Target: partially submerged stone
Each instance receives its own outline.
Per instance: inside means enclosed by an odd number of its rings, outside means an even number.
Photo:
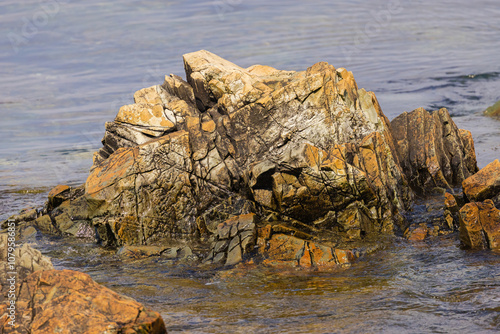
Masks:
[[[461,208],[460,213],[460,238],[465,246],[475,249],[500,249],[500,210],[497,209],[491,200],[486,200],[483,202],[468,203]]]

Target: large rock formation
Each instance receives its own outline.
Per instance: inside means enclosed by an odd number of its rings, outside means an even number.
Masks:
[[[86,195],[93,209],[93,215],[112,217],[104,221],[119,243],[151,243],[162,237],[188,237],[207,230],[202,214],[224,203],[228,198],[251,203],[246,210],[231,214],[249,214],[252,206],[257,213],[275,213],[280,220],[296,220],[313,227],[335,231],[349,239],[358,239],[368,233],[392,233],[394,221],[401,220],[399,212],[409,205],[412,196],[402,173],[388,122],[381,111],[374,94],[358,88],[351,73],[321,62],[303,72],[281,71],[259,65],[244,69],[206,51],[184,55],[187,83],[177,76],[167,77],[163,85],[147,88],[135,94],[136,105],[123,107],[112,125],[108,125],[103,148],[95,155],[95,164],[86,184]]]
[[[232,264],[257,251],[272,257],[273,242],[291,236],[307,241],[300,249],[316,254],[312,249],[322,249],[330,255],[340,250],[356,247],[360,241],[373,240],[376,244],[378,235],[390,235],[397,229],[406,229],[401,213],[411,208],[414,192],[423,193],[431,187],[454,187],[477,170],[471,134],[457,129],[445,109],[430,114],[422,110],[407,114],[390,123],[382,112],[374,94],[358,88],[351,72],[325,63],[317,63],[303,72],[283,71],[266,66],[256,65],[244,69],[205,50],[184,55],[187,82],[175,75],[167,76],[163,84],[143,89],[134,94],[135,103],[121,108],[113,122],[107,123],[102,147],[94,156],[94,163],[82,194],[76,189],[59,188],[54,190],[45,215],[36,218],[36,225],[60,233],[94,238],[106,245],[167,244],[173,240],[190,243],[207,240],[213,244],[207,261]],[[252,214],[254,227],[235,228],[235,236],[225,236],[219,224],[232,221],[233,217]],[[260,247],[255,234],[269,224],[273,228],[266,247]],[[332,255],[327,262],[315,257],[310,263],[342,263]]]
[[[463,206],[460,211],[460,238],[464,245],[471,248],[488,249],[500,249],[500,211],[496,208],[491,200],[486,200],[483,202],[478,202],[468,203]]]

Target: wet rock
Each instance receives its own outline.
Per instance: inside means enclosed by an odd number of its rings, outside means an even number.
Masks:
[[[17,294],[16,303],[17,312],[16,325],[11,328],[5,315],[0,320],[0,329],[13,333],[59,332],[66,333],[166,333],[165,324],[159,314],[147,309],[133,299],[120,295],[96,283],[87,275],[79,272],[68,270],[47,270],[33,273],[24,279]],[[0,310],[2,315],[6,310],[6,305],[1,305]]]
[[[486,200],[482,202],[466,203],[460,210],[460,238],[465,246],[475,249],[500,249],[500,210],[497,209],[491,200]]]
[[[480,170],[479,172],[463,181],[463,190],[465,195],[469,201],[483,201],[487,199],[492,199],[497,205],[500,204],[500,161],[497,159]]]
[[[35,224],[36,228],[42,232],[47,234],[52,235],[59,233],[59,231],[56,226],[55,227],[52,221],[52,220],[49,215],[43,215],[35,220]]]
[[[69,199],[70,189],[72,189],[68,186],[66,185],[58,185],[51,190],[48,195],[48,204],[50,209],[52,209],[60,205],[64,201]]]
[[[426,224],[419,224],[419,225],[412,229],[408,229],[406,230],[404,235],[407,240],[411,241],[423,241],[429,234],[429,229]]]
[[[410,113],[406,112],[395,118],[391,123],[392,131],[396,144],[402,166],[408,181],[414,190],[422,194],[432,192],[436,188],[452,189],[460,185],[462,181],[478,171],[472,137],[470,132],[458,129],[445,108],[430,113],[420,107]]]
[[[457,201],[457,197],[456,197],[450,193],[446,192],[448,193],[445,193],[444,212],[445,219],[447,223],[450,230],[456,230],[458,229],[459,221],[459,212],[460,208],[458,202],[463,202],[461,201]]]
[[[128,246],[123,246],[117,251],[117,255],[119,255],[123,257],[136,259],[154,256],[159,256],[168,249],[166,247],[156,246],[134,246],[126,245]]]
[[[0,256],[0,262],[2,266],[2,272],[4,275],[8,271],[14,271],[17,269],[23,268],[29,271],[30,273],[39,270],[43,270],[54,269],[49,258],[41,254],[41,252],[33,248],[26,243],[16,247],[13,252],[15,261],[14,270],[8,270],[8,251],[12,240],[8,238],[12,238],[12,234],[2,233],[0,236],[0,245],[1,249]],[[3,279],[1,285],[5,282]]]
[[[265,243],[259,253],[264,256],[263,265],[286,267],[299,267],[311,268],[315,267],[326,268],[349,264],[353,262],[357,257],[354,252],[350,250],[338,249],[310,241],[306,241],[289,235],[279,234],[274,234]]]
[[[487,108],[484,112],[485,115],[490,116],[500,116],[500,100],[493,105]]]
[[[304,255],[296,259],[295,254],[287,260],[306,266],[337,265],[346,262],[356,245],[371,242],[408,228],[403,213],[412,207],[415,196],[413,188],[422,194],[429,189],[448,188],[459,184],[477,170],[472,137],[469,132],[458,129],[444,109],[429,114],[423,109],[404,114],[390,123],[383,113],[374,94],[358,87],[351,72],[320,62],[301,72],[279,70],[258,64],[245,69],[207,51],[200,51],[183,55],[186,81],[175,75],[166,76],[163,84],[142,89],[134,94],[134,104],[121,107],[113,122],[107,123],[102,147],[94,156],[94,162],[83,193],[75,197],[72,192],[46,214],[51,219],[35,217],[42,230],[78,236],[95,234],[95,239],[104,246],[155,245],[172,249],[186,244],[186,257],[209,253],[204,262],[232,265],[245,260],[247,256],[261,256],[272,260],[267,243],[281,235],[302,240]],[[257,237],[258,231],[269,223],[270,227],[267,238]],[[241,221],[251,221],[247,227],[241,227]],[[432,224],[427,235],[436,234]]]
[[[217,232],[215,240],[212,244],[210,254],[204,262],[208,263],[223,264],[229,266],[235,265],[243,260],[245,256],[253,252],[257,234],[256,229],[256,215],[252,213],[233,217],[220,224],[217,228]]]

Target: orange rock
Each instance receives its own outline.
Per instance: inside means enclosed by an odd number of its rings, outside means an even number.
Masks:
[[[266,259],[263,263],[268,265],[291,266],[299,266],[307,268],[315,267],[322,268],[330,268],[339,265],[352,263],[357,258],[351,250],[334,249],[311,241],[306,241],[292,236],[281,234],[274,234],[269,241],[267,248],[262,251]]]
[[[500,210],[496,209],[493,202],[490,199],[483,202],[466,203],[460,210],[460,239],[465,245],[471,248],[488,249],[500,249]]]
[[[474,175],[464,180],[462,184],[464,193],[470,201],[483,201],[487,199],[491,199],[500,195],[500,161],[497,159],[482,169]]]
[[[458,129],[445,108],[429,113],[421,107],[409,113],[405,112],[391,122],[393,134],[399,154],[400,162],[411,186],[419,193],[430,193],[437,187],[450,189],[454,186],[460,185],[463,180],[477,172],[477,167],[472,138],[469,134]]]
[[[445,207],[449,209],[455,208],[458,206],[455,197],[451,194],[447,192],[445,194]]]
[[[120,295],[107,288],[96,283],[87,274],[69,270],[48,270],[33,273],[24,280],[17,297],[17,325],[8,333],[49,333],[104,333],[108,332],[131,333],[166,333],[165,324],[159,314],[147,309],[142,305],[131,298]],[[8,324],[3,322],[0,329],[7,330]]]
[[[429,231],[428,227],[424,224],[422,224],[414,229],[407,232],[405,236],[410,241],[422,241],[428,236],[430,231]]]

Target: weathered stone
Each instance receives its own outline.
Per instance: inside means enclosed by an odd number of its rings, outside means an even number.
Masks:
[[[470,248],[488,249],[500,249],[500,210],[496,209],[494,204],[490,199],[483,202],[479,202],[469,203],[463,206],[460,210],[460,238],[463,243]]]
[[[41,254],[41,252],[33,248],[27,244],[23,244],[19,247],[15,247],[13,252],[15,260],[15,265],[16,269],[22,268],[27,269],[30,273],[39,270],[43,270],[54,269],[49,258]],[[0,261],[2,265],[0,271],[5,275],[6,272],[16,270],[7,270],[8,250],[8,246],[11,242],[8,240],[10,236],[6,233],[2,233],[0,236]],[[1,284],[6,283],[3,279]]]
[[[374,94],[358,88],[351,72],[322,62],[300,72],[278,70],[267,66],[257,65],[244,69],[205,50],[184,55],[187,82],[175,75],[166,76],[163,84],[143,89],[134,94],[135,103],[121,108],[113,122],[107,123],[102,148],[96,153],[93,167],[85,185],[85,195],[65,201],[49,214],[59,227],[69,217],[75,223],[65,231],[75,231],[75,224],[90,220],[100,243],[109,246],[162,244],[168,246],[201,242],[211,247],[199,252],[207,255],[205,263],[235,264],[258,252],[265,261],[288,262],[303,266],[337,265],[350,262],[355,256],[351,250],[364,242],[375,242],[378,238],[408,228],[401,213],[411,208],[414,193],[411,187],[422,193],[433,188],[452,188],[477,171],[473,141],[469,131],[458,130],[445,109],[429,114],[423,109],[404,114],[391,123],[384,115]],[[78,202],[82,210],[69,210]],[[285,248],[283,258],[273,256]],[[434,235],[438,231],[429,227],[428,235]],[[279,237],[287,246],[277,246]],[[301,243],[302,255],[295,247]]]
[[[179,131],[159,138],[142,145],[126,149],[119,149],[100,165],[94,168],[86,183],[86,198],[90,205],[93,218],[104,215],[116,218],[107,221],[118,242],[124,244],[148,242],[164,237],[193,234],[196,228],[195,220],[196,206],[204,204],[193,193],[191,180],[192,164],[190,158],[190,149],[186,132]],[[127,230],[123,230],[121,221],[127,224]],[[211,198],[206,196],[206,201]]]
[[[16,309],[17,313],[16,324],[12,329],[8,324],[5,315],[0,319],[0,329],[5,331],[9,327],[9,333],[30,333],[45,332],[80,333],[166,333],[165,325],[161,317],[158,313],[149,310],[131,298],[120,295],[96,283],[86,274],[69,270],[48,270],[36,272],[25,278],[17,295]]]
[[[301,240],[295,237],[281,234],[274,234],[269,240],[264,250],[261,251],[265,258],[263,262],[265,265],[278,266],[285,266],[317,267],[326,268],[353,263],[356,257],[352,251],[348,250],[338,249],[319,244],[314,242]]]
[[[35,220],[35,225],[42,233],[53,234],[57,234],[59,231],[54,225],[49,215],[43,215]]]
[[[500,161],[497,159],[480,170],[479,172],[463,181],[462,185],[464,193],[469,200],[479,202],[488,199],[492,199],[496,202],[500,202]]]
[[[70,191],[70,187],[66,185],[58,185],[51,190],[48,195],[48,202],[49,206],[51,209],[56,207],[69,198]]]
[[[462,181],[478,171],[471,133],[460,131],[452,120],[447,110],[445,108],[430,113],[420,108],[408,113],[406,112],[395,118],[391,123],[392,130],[398,151],[401,164],[408,180],[413,189],[420,193],[429,193],[435,188],[443,188],[450,189],[461,184]]]
[[[246,214],[233,217],[219,224],[217,228],[216,240],[213,242],[210,254],[215,254],[214,263],[220,263],[225,259],[225,265],[234,265],[242,261],[245,255],[251,253],[255,244],[257,232],[256,230],[255,221],[256,215],[252,213],[253,214]],[[205,259],[205,262],[209,261],[210,256]]]

